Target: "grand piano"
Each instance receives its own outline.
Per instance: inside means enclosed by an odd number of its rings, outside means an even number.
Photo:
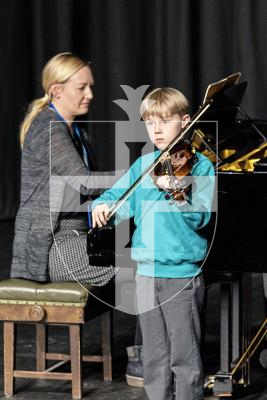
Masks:
[[[195,127],[193,143],[196,148],[211,159],[214,164],[217,173],[218,191],[218,211],[214,239],[206,265],[204,270],[210,270],[210,267],[216,265],[216,270],[223,271],[234,271],[267,272],[267,253],[265,249],[265,237],[258,232],[264,228],[267,221],[266,207],[267,203],[267,121],[260,121],[252,120],[240,105],[248,83],[242,82],[219,92],[213,103]]]
[[[215,95],[211,106],[194,128],[193,139],[194,146],[200,151],[211,159],[217,172],[218,196],[218,202],[217,213],[214,219],[215,230],[211,239],[212,243],[209,254],[203,267],[207,290],[214,284],[220,284],[220,369],[208,382],[212,387],[214,394],[218,396],[231,396],[238,384],[245,385],[249,383],[249,365],[250,357],[254,350],[249,344],[251,340],[251,314],[251,275],[255,272],[267,272],[267,252],[265,235],[261,233],[266,229],[267,215],[267,121],[258,121],[251,119],[241,105],[242,99],[248,83],[244,82],[239,84],[229,85]],[[265,321],[255,342],[254,347],[261,342],[266,334],[266,321]]]

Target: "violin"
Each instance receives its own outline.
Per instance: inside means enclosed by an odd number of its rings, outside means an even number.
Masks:
[[[170,205],[178,201],[184,201],[190,190],[189,186],[183,178],[186,176],[190,175],[193,166],[197,160],[194,149],[191,144],[189,140],[184,140],[184,141],[175,145],[169,152],[165,153],[164,158],[155,166],[154,171],[151,175],[155,185],[158,186],[157,181],[160,176],[170,176],[170,189],[169,193],[165,195],[165,199],[171,200]],[[160,186],[158,190],[162,190]]]

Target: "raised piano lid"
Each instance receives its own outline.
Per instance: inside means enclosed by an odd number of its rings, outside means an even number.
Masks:
[[[197,149],[210,158],[218,170],[225,171],[253,171],[255,162],[267,156],[267,124],[263,123],[259,124],[248,116],[246,112],[241,106],[242,100],[247,87],[247,82],[237,83],[240,77],[241,73],[236,73],[217,82],[208,86],[204,98],[204,102],[212,98],[212,103],[210,107],[196,125],[193,135],[193,144]]]

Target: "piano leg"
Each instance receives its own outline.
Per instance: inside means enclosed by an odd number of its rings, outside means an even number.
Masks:
[[[233,390],[233,381],[232,370],[240,356],[241,340],[242,315],[241,311],[241,304],[242,282],[243,274],[236,274],[234,273],[229,275],[227,281],[221,282],[220,287],[221,292],[220,297],[221,316],[220,317],[220,370],[216,375],[215,373],[213,391],[216,396],[232,396]]]
[[[231,367],[233,368],[240,357],[240,343],[241,335],[242,317],[242,313],[240,312],[242,308],[241,298],[242,288],[242,283],[241,278],[232,284],[232,358]]]
[[[251,273],[240,273],[239,275],[231,274],[228,281],[221,282],[221,294],[220,299],[221,305],[220,338],[220,371],[214,375],[214,380],[213,391],[216,396],[232,396],[235,384],[240,384],[245,385],[249,383],[249,359],[246,359],[244,363],[237,366],[241,356],[241,352],[247,347],[250,334],[251,315],[250,311],[251,297]]]
[[[222,282],[220,285],[220,306],[221,310],[220,321],[220,369],[215,375],[214,380],[213,391],[216,396],[231,396],[233,390],[232,379],[230,368],[231,351],[230,342],[231,315],[230,311],[231,297],[231,283],[227,282]]]

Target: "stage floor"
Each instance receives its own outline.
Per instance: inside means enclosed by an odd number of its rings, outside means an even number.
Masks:
[[[126,352],[126,347],[133,344],[135,328],[135,317],[115,310],[113,329],[114,333],[113,378],[111,383],[102,382],[102,366],[95,363],[86,363],[83,368],[84,382],[84,399],[97,400],[143,400],[147,399],[143,389],[128,386],[125,377],[127,359]],[[204,361],[205,375],[211,375],[217,372],[219,368],[219,286],[215,284],[210,290],[207,313],[207,324],[205,332],[205,342]],[[71,399],[71,385],[68,381],[42,380],[16,379],[15,393],[14,398],[24,400],[58,400],[66,400]],[[267,370],[263,369],[259,363],[257,350],[251,361],[251,385],[234,394],[233,399],[254,400],[267,400]],[[18,326],[17,367],[21,369],[34,368],[34,354],[35,348],[34,327],[30,325]],[[13,232],[13,221],[1,221],[0,226],[0,280],[9,277]],[[260,274],[253,274],[252,285],[253,300],[252,305],[252,328],[255,333],[264,317],[264,308],[262,283]],[[86,354],[100,352],[99,330],[101,321],[97,318],[85,326],[83,343]],[[67,341],[67,327],[50,327],[49,334],[49,350],[67,351],[66,345]],[[4,398],[3,393],[3,363],[2,340],[2,324],[0,324],[0,399]],[[216,399],[211,392],[205,394],[205,399],[209,400]],[[64,368],[68,368],[68,364]]]

